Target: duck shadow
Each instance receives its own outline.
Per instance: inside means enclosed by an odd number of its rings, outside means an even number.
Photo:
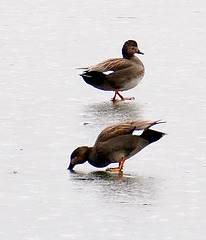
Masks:
[[[73,171],[71,174],[71,179],[74,183],[78,185],[78,189],[82,189],[84,191],[93,191],[97,194],[99,194],[107,201],[111,201],[117,203],[133,204],[146,205],[152,205],[152,203],[156,197],[158,186],[158,179],[154,178],[155,177],[141,176],[135,175],[134,173],[114,172],[113,173],[104,171],[94,171],[86,173]]]
[[[132,101],[116,102],[115,103],[111,101],[112,102],[105,102],[92,104],[85,106],[84,113],[84,119],[85,125],[89,124],[103,127],[114,124],[115,123],[127,121],[134,120],[142,118],[142,106],[136,102]]]

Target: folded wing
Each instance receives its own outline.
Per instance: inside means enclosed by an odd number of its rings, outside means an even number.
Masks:
[[[85,68],[82,68],[89,72],[94,71],[100,72],[115,71],[123,69],[131,66],[131,62],[126,59],[120,58],[113,58],[106,60],[98,64]]]
[[[104,142],[112,138],[123,135],[128,134],[133,134],[131,133],[135,130],[143,130],[148,128],[156,124],[163,123],[159,121],[161,120],[153,121],[142,120],[139,120],[135,121],[130,121],[118,124],[113,125],[106,128],[100,133],[95,143],[95,145],[101,142]]]

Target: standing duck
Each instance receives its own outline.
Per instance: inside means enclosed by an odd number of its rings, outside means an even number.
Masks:
[[[133,97],[125,98],[118,92],[128,90],[135,87],[140,82],[144,75],[144,66],[140,59],[135,56],[135,53],[139,54],[143,54],[139,49],[136,41],[132,40],[128,40],[123,44],[122,52],[123,58],[112,58],[104,61],[100,63],[83,69],[86,69],[81,75],[85,81],[87,83],[98,89],[110,91],[115,91],[115,96],[111,99],[114,101],[121,101],[134,99]],[[117,94],[121,100],[117,100],[116,98]],[[105,72],[110,72],[108,74]]]
[[[87,161],[93,166],[98,168],[105,167],[112,163],[119,163],[119,166],[116,168],[108,168],[107,171],[122,171],[125,160],[131,157],[140,151],[145,147],[150,144],[162,138],[165,133],[154,130],[149,129],[152,125],[163,123],[159,121],[148,121],[138,120],[136,121],[130,121],[110,126],[103,130],[99,135],[93,147],[84,146],[76,148],[71,155],[71,160],[68,169],[72,171],[76,164],[81,164]],[[142,134],[138,136],[132,134],[136,130],[143,130]]]

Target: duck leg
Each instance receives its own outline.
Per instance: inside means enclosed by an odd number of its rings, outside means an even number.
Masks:
[[[116,97],[118,90],[115,90],[115,94],[113,98],[112,97],[112,101],[118,101],[116,98]],[[119,99],[119,101],[120,101],[120,100]]]
[[[112,97],[112,101],[121,101],[128,100],[132,100],[135,98],[133,97],[129,97],[125,98],[121,95],[117,89],[115,90],[115,94],[113,98]],[[120,100],[116,99],[116,96],[117,94],[120,98]]]
[[[126,159],[127,158],[123,157],[121,162],[119,162],[119,167],[113,168],[107,168],[106,171],[114,172],[117,171],[122,171],[124,163]]]

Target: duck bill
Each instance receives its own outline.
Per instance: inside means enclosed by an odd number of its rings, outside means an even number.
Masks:
[[[72,171],[75,165],[71,163],[70,163],[69,167],[66,169]]]
[[[144,53],[139,50],[135,53],[144,55]]]

